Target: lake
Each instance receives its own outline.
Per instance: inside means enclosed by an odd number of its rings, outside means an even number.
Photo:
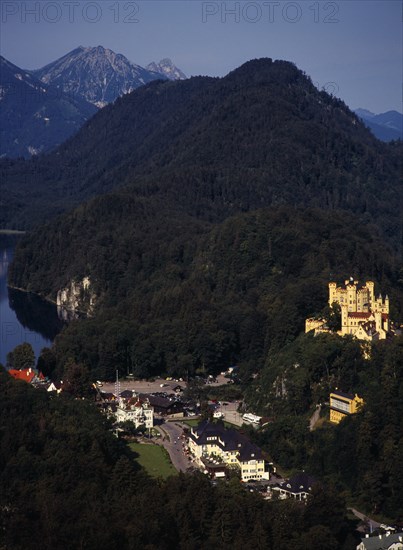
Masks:
[[[0,350],[0,361],[5,367],[7,353],[23,342],[31,343],[37,359],[42,348],[50,346],[55,337],[66,323],[59,319],[56,306],[32,294],[21,292],[7,287],[7,277],[8,267],[13,257],[14,250],[19,237],[6,235],[0,235],[0,323],[1,327]]]

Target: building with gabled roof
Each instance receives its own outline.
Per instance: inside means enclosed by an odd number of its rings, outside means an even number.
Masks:
[[[345,418],[350,415],[357,413],[364,403],[364,400],[356,394],[345,393],[338,390],[336,390],[330,394],[330,422],[337,424],[341,422]]]
[[[136,395],[132,395],[134,396],[128,399],[120,398],[117,405],[115,415],[117,422],[122,422],[129,421],[133,422],[136,428],[143,425],[147,428],[153,428],[153,418],[154,412],[153,408],[150,404],[149,400]]]
[[[268,479],[268,474],[265,470],[265,463],[261,449],[249,440],[245,435],[234,429],[226,429],[224,425],[221,421],[214,423],[207,421],[203,421],[195,427],[192,427],[189,436],[189,448],[195,457],[200,467],[205,467],[205,459],[213,458],[229,467],[233,467],[240,470],[242,481]]]
[[[52,392],[54,391],[58,394],[60,394],[63,390],[64,388],[63,381],[52,381],[49,385],[47,389],[48,392]]]
[[[317,482],[315,478],[309,475],[304,472],[302,472],[295,475],[289,479],[281,482],[276,486],[273,487],[273,491],[279,491],[279,499],[293,498],[296,500],[302,501],[306,500],[311,493],[313,485]]]
[[[356,546],[356,550],[403,550],[403,532],[395,533],[387,532],[384,534],[379,534],[370,536],[368,535],[362,539],[360,544]]]
[[[12,369],[8,370],[9,375],[13,377],[14,379],[18,380],[22,380],[28,383],[32,383],[32,382],[36,376],[37,378],[37,373],[31,368],[25,368],[27,369],[22,369],[20,370],[16,369]]]

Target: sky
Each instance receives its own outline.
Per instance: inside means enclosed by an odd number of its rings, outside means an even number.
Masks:
[[[0,51],[5,58],[23,69],[39,68],[79,46],[103,46],[126,56],[129,60],[142,66],[169,56],[188,76],[197,75],[223,76],[250,59],[262,57],[292,61],[309,75],[317,86],[341,98],[352,109],[360,107],[378,113],[394,109],[402,112],[402,2],[398,0],[348,0],[252,1],[144,0],[135,2],[123,0],[68,0],[30,1],[0,0],[1,18]]]

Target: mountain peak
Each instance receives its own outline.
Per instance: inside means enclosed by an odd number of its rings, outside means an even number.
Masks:
[[[100,45],[88,47],[80,46],[53,62],[40,69],[31,72],[43,82],[51,84],[69,94],[83,98],[98,107],[102,107],[109,103],[114,101],[119,97],[153,80],[160,79],[163,75],[153,72],[131,62],[123,55]]]
[[[170,58],[164,58],[157,63],[155,62],[150,63],[146,68],[148,70],[157,73],[164,76],[170,80],[183,80],[187,79],[186,75],[177,67],[175,66]]]

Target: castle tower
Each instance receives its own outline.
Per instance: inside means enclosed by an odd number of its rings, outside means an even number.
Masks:
[[[372,309],[372,307],[375,301],[374,288],[374,282],[372,281],[367,281],[365,285],[367,287],[369,294],[369,309]]]
[[[341,335],[345,335],[349,333],[348,316],[348,305],[346,304],[342,304],[341,307]]]
[[[357,282],[353,280],[352,276],[349,280],[347,286],[347,299],[348,311],[349,311],[353,312],[357,310],[357,290],[356,286]]]
[[[334,282],[329,282],[328,286],[329,288],[329,306],[331,307],[334,302],[338,302],[337,289],[337,284]]]

